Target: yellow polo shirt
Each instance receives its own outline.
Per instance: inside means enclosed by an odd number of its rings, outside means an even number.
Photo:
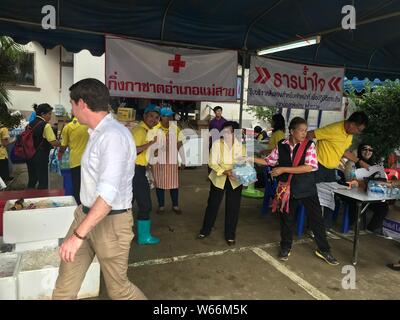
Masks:
[[[46,122],[46,126],[45,124],[42,137],[48,141],[49,142],[55,141],[56,139],[56,137],[52,128],[50,124]],[[44,121],[45,121],[45,119],[39,116],[36,116]]]
[[[5,139],[9,139],[10,138],[8,129],[6,127],[2,127],[1,129],[0,127],[0,160],[7,159],[8,159],[8,156],[6,147],[1,144],[1,140]]]
[[[223,172],[227,170],[232,170],[235,163],[237,163],[238,159],[242,157],[246,157],[247,153],[245,146],[235,139],[234,143],[231,149],[222,139],[214,142],[211,149],[209,162],[209,166],[212,170],[209,177],[214,186],[223,190],[225,185],[227,176]],[[235,179],[228,178],[233,189],[237,188],[241,184]]]
[[[346,150],[350,147],[352,143],[353,135],[346,133],[344,126],[344,121],[339,121],[314,131],[317,142],[317,152],[318,162],[327,168],[332,169],[336,168],[339,164],[342,157]]]
[[[133,138],[137,147],[143,146],[145,144],[151,141],[154,136],[152,133],[148,134],[151,129],[146,125],[144,121],[141,121],[138,125],[134,127],[131,131]],[[149,165],[148,164],[148,149],[146,149],[146,150],[137,155],[136,162],[135,160],[136,165],[145,166]]]
[[[283,139],[285,138],[285,134],[282,130],[278,130],[274,132],[273,132],[270,138],[268,143],[267,150],[272,150],[277,147],[278,142]]]
[[[177,141],[179,142],[183,141],[183,134],[181,134],[181,129],[177,126],[174,124],[170,124],[170,127],[168,128],[163,127],[161,123],[160,121],[154,128],[156,130],[161,129],[166,136],[170,135],[169,134],[170,129],[173,133],[174,130],[177,137]]]
[[[70,165],[70,169],[75,167],[80,166],[82,156],[85,150],[89,137],[88,130],[88,126],[80,124],[76,117],[74,117],[73,120],[64,127],[61,134],[62,141],[61,142],[61,146],[70,148],[70,159],[69,161]]]

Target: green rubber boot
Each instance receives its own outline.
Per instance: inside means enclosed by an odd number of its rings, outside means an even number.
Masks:
[[[138,236],[137,243],[141,245],[151,244],[158,244],[160,241],[160,239],[151,235],[150,230],[151,224],[151,220],[137,220],[137,230]]]

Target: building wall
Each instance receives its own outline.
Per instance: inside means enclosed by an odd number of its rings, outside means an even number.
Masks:
[[[33,87],[20,86],[16,90],[14,86],[9,90],[11,99],[11,108],[17,110],[25,111],[27,112],[32,111],[32,105],[35,103],[48,103],[53,106],[57,104],[61,104],[68,108],[69,106],[69,99],[68,94],[63,93],[69,88],[73,81],[71,67],[62,67],[62,89],[60,89],[60,53],[59,46],[45,51],[40,45],[34,42],[31,42],[24,46],[25,50],[35,53],[34,71],[35,75],[35,86]],[[66,53],[63,49],[62,59],[66,59]]]
[[[101,57],[92,56],[88,50],[82,50],[82,51],[74,55],[74,64],[73,81],[74,83],[83,79],[88,78],[94,78],[99,80],[105,83],[105,55],[99,56]]]

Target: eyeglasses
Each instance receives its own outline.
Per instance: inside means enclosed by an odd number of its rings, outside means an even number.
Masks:
[[[371,148],[362,148],[362,152],[363,151],[373,152],[373,149]]]

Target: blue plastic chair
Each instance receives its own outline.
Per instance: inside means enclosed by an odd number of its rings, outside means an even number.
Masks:
[[[344,234],[348,232],[350,228],[349,221],[349,205],[347,202],[341,201],[337,201],[336,204],[335,209],[333,213],[333,219],[336,223],[338,217],[341,204],[342,203],[344,204],[343,219],[342,224],[342,228],[341,230]]]
[[[305,226],[306,214],[306,210],[303,204],[301,203],[300,203],[297,208],[296,212],[297,228],[297,236],[300,237],[303,235]]]
[[[261,210],[261,214],[263,215],[267,215],[268,214],[270,201],[274,198],[276,191],[277,186],[277,182],[275,178],[272,178],[272,183],[270,183],[270,175],[271,169],[268,165],[264,170],[265,182],[265,188],[263,201],[263,205]]]

